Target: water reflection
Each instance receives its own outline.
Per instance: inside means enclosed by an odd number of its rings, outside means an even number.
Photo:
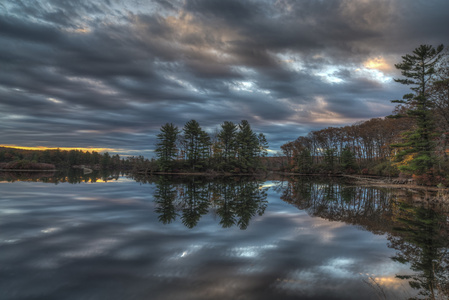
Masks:
[[[155,210],[158,214],[159,221],[165,224],[175,221],[178,216],[184,225],[189,228],[195,227],[203,216],[211,210],[220,218],[219,224],[224,228],[236,226],[243,230],[247,228],[252,217],[263,214],[267,206],[267,200],[266,188],[262,188],[262,182],[249,180],[241,177],[223,178],[219,180],[209,181],[203,178],[195,177],[180,179],[176,182],[166,177],[160,177],[156,182],[156,190],[153,197],[156,204]]]
[[[340,221],[361,226],[368,229],[372,232],[381,234],[387,231],[390,225],[394,204],[391,200],[394,194],[394,189],[380,189],[371,187],[357,186],[334,179],[323,179],[315,178],[301,177],[299,178],[293,178],[288,181],[280,182],[277,187],[282,190],[281,199],[299,208],[298,209],[307,211],[309,215],[323,218],[329,220],[336,221]]]
[[[3,299],[149,299],[190,299],[406,299],[412,297],[424,299],[446,299],[448,295],[448,212],[411,202],[419,194],[406,191],[359,186],[326,178],[292,178],[267,182],[236,177],[211,180],[199,177],[170,178],[165,176],[134,180],[120,179],[115,184],[45,184],[29,182],[0,184],[0,251],[0,290]],[[71,183],[115,180],[113,176],[84,178],[82,173],[70,178]]]
[[[22,172],[18,171],[0,172],[0,182],[36,182],[51,183],[55,184],[64,183],[76,184],[115,181],[122,175],[121,173],[108,170],[95,170],[90,173],[86,174],[82,170],[69,168],[70,169],[56,171],[44,172],[28,172],[26,171]]]
[[[394,189],[381,189],[372,187],[354,186],[337,181],[306,178],[298,178],[280,182],[276,187],[282,192],[281,199],[303,210],[307,211],[309,215],[316,216],[333,221],[341,221],[360,226],[376,234],[385,234],[389,242],[388,246],[398,251],[391,259],[397,262],[410,265],[411,272],[407,274],[396,274],[397,278],[406,280],[412,288],[418,290],[418,298],[413,297],[408,299],[447,299],[449,295],[449,217],[447,209],[430,205],[428,200],[440,196],[437,194],[429,196],[427,192],[418,195],[409,191]],[[378,281],[371,277],[369,282],[375,289],[379,288]],[[426,200],[417,204],[412,201],[418,198]],[[384,293],[378,290],[380,296]]]
[[[409,263],[415,274],[397,274],[398,278],[409,280],[410,286],[419,291],[419,295],[427,299],[449,299],[449,244],[448,240],[449,234],[449,227],[448,216],[440,212],[421,206],[417,207],[403,202],[398,202],[398,206],[395,215],[395,225],[392,232],[388,234],[389,246],[397,250],[397,254],[392,259],[401,263]]]

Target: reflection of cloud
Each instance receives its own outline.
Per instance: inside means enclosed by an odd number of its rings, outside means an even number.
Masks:
[[[188,258],[189,256],[194,254],[202,250],[204,246],[205,245],[191,245],[187,247],[186,248],[186,249],[174,254],[173,256],[168,259],[171,260],[177,260],[183,258],[189,259]]]
[[[372,289],[361,281],[371,275],[388,291],[401,291],[393,277],[408,267],[391,261],[392,250],[387,247],[385,238],[354,226],[313,217],[291,205],[280,200],[276,191],[269,189],[267,212],[245,231],[236,228],[222,229],[213,215],[205,215],[197,229],[187,229],[181,224],[160,225],[150,195],[154,185],[143,185],[130,181],[125,181],[120,184],[101,185],[101,189],[91,184],[74,185],[62,184],[56,186],[42,183],[29,183],[1,184],[2,249],[0,274],[2,293],[15,293],[13,298],[40,297],[50,295],[63,297],[75,286],[83,286],[77,291],[79,298],[89,298],[94,294],[109,299],[145,298],[150,294],[157,298],[184,299],[236,299],[247,296],[252,299],[297,299],[303,297],[327,298],[331,295],[345,299],[358,299],[372,294]],[[332,240],[322,240],[327,233],[332,233]],[[99,201],[73,201],[80,199],[99,199]],[[108,288],[97,290],[105,281]],[[108,280],[90,280],[99,276]],[[26,289],[13,289],[17,286],[26,286]],[[121,201],[136,199],[141,201]],[[15,214],[7,214],[8,210]]]
[[[342,278],[354,276],[354,274],[348,270],[350,267],[356,263],[352,258],[345,257],[341,257],[339,258],[333,258],[323,265],[322,264],[321,268],[325,274],[326,273],[333,277]]]
[[[255,246],[237,247],[230,250],[230,256],[242,257],[251,258],[255,258],[261,256],[264,251],[272,249],[274,249],[277,247],[274,245],[264,245],[260,246]]]
[[[108,251],[114,249],[119,243],[120,245],[120,240],[116,238],[101,238],[93,241],[89,241],[86,243],[79,245],[73,245],[73,249],[59,254],[63,257],[72,258],[89,258],[93,257],[104,256]]]

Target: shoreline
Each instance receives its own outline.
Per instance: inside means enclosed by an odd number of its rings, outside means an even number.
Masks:
[[[150,175],[169,175],[192,176],[220,177],[243,176],[268,176],[272,175],[283,176],[287,176],[318,177],[316,176],[325,177],[345,178],[354,179],[359,184],[389,188],[398,188],[415,190],[440,191],[448,191],[449,188],[445,187],[441,188],[440,187],[419,185],[412,183],[405,182],[401,183],[386,182],[386,180],[391,181],[397,179],[396,177],[392,178],[372,175],[358,175],[336,174],[309,174],[286,172],[278,172],[270,171],[272,172],[260,173],[244,173],[238,174],[226,172],[206,173],[208,172],[183,172],[179,173],[169,172],[154,172]],[[144,173],[138,173],[144,175]]]

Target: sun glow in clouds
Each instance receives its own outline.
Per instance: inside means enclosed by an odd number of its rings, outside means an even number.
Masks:
[[[371,69],[382,70],[386,71],[391,69],[391,67],[386,61],[383,57],[375,57],[377,58],[372,58],[365,61],[364,63],[364,67],[368,69]]]
[[[370,58],[365,61],[362,68],[354,69],[357,73],[358,77],[366,77],[377,81],[383,83],[391,82],[392,78],[386,75],[392,69],[390,64],[382,57],[376,57],[374,58]]]

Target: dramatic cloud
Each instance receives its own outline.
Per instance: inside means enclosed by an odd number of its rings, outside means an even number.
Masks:
[[[388,115],[393,108],[389,100],[399,98],[407,90],[391,79],[400,75],[393,67],[402,57],[421,44],[448,44],[449,2],[442,0],[428,2],[399,0],[275,1],[198,0],[186,1],[65,1],[58,0],[26,1],[16,0],[0,5],[0,136],[2,144],[23,146],[72,147],[100,147],[121,149],[120,153],[142,154],[150,156],[160,126],[169,121],[181,127],[190,119],[197,119],[203,127],[211,132],[225,120],[237,122],[247,118],[255,131],[266,133],[272,150],[278,150],[280,145],[312,130],[349,124],[361,120]]]

